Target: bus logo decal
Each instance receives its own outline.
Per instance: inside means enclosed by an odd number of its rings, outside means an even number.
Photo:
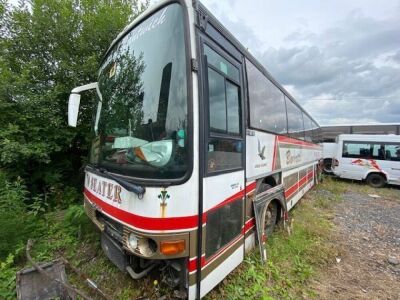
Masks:
[[[264,154],[265,150],[265,144],[261,149],[261,144],[259,138],[258,141],[258,153],[259,157],[263,160],[265,160],[265,158],[266,158]]]

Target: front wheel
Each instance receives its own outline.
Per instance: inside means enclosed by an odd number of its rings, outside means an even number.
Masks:
[[[372,187],[377,188],[381,188],[385,185],[386,181],[385,177],[383,175],[375,173],[368,175],[366,182]]]

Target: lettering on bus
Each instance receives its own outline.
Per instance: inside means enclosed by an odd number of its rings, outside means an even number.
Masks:
[[[148,32],[163,24],[165,22],[166,18],[165,14],[166,14],[168,8],[167,6],[159,15],[159,13],[154,15],[148,19],[144,26],[139,26],[138,30],[133,30],[132,41],[135,41],[141,37]]]
[[[114,202],[121,203],[122,203],[121,194],[122,190],[121,186],[102,180],[92,176],[88,173],[86,175],[86,187],[95,193],[104,197]]]
[[[300,163],[301,161],[301,155],[300,153],[296,154],[294,154],[289,150],[287,150],[286,153],[286,163],[287,165],[291,165],[296,163]]]

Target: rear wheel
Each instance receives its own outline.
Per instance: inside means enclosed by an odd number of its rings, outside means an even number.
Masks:
[[[372,187],[376,188],[380,188],[384,186],[386,182],[386,180],[384,176],[380,174],[374,173],[367,176],[366,182]]]
[[[329,174],[333,174],[332,165],[332,159],[324,159],[323,164],[323,169],[324,173]]]

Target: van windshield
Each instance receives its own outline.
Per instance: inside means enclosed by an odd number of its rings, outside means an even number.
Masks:
[[[137,178],[156,179],[167,179],[183,177],[187,170],[188,145],[187,136],[187,81],[183,18],[183,12],[180,4],[171,4],[158,11],[134,28],[113,47],[100,68],[98,80],[98,102],[94,112],[93,130],[94,134],[89,162],[112,172]]]

